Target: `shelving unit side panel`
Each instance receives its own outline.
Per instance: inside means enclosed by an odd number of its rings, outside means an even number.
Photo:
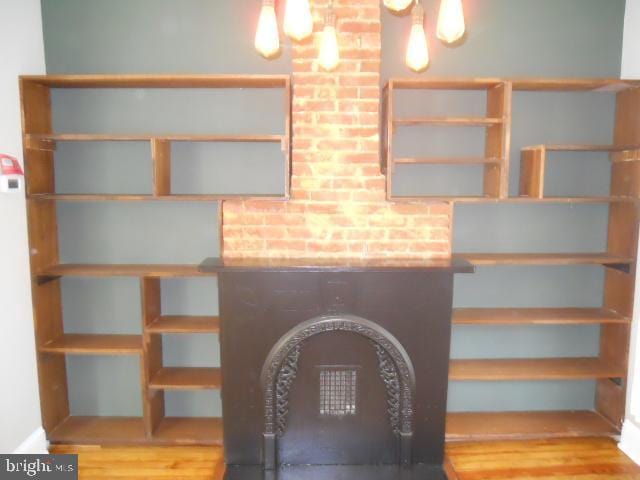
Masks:
[[[28,194],[39,193],[55,193],[54,160],[53,151],[48,149],[41,150],[29,148],[28,136],[33,133],[48,134],[52,132],[52,122],[50,109],[51,101],[49,88],[21,79],[20,85],[24,154],[26,188]]]
[[[38,350],[45,344],[63,335],[63,321],[60,283],[54,282],[41,286],[35,281],[37,272],[42,268],[57,263],[59,259],[57,219],[55,201],[37,202],[29,200],[27,206],[28,232],[32,281],[32,296],[35,334],[36,340],[41,410],[43,425],[48,435],[69,416],[69,408],[68,387],[65,357],[42,353]],[[50,88],[21,78],[20,83],[22,125],[24,138],[31,133],[47,134],[52,132]],[[54,192],[54,160],[52,151],[28,149],[25,141],[24,155],[27,189],[28,193],[42,192],[49,193]]]
[[[58,263],[57,224],[55,202],[38,202],[30,200],[27,203],[27,214],[29,226],[29,239],[32,282],[32,295],[35,338],[36,344],[42,421],[45,429],[48,434],[70,415],[66,367],[66,360],[64,356],[50,355],[39,351],[45,344],[62,336],[64,332],[60,281],[38,284],[35,277],[42,266]]]
[[[625,370],[625,381],[619,384],[609,380],[598,380],[596,392],[596,410],[615,425],[621,426],[625,413],[627,369],[630,345],[630,327],[626,325],[607,325],[602,328],[600,342],[600,357],[608,361],[619,365]],[[639,216],[637,204],[616,202],[610,205],[608,232],[608,253],[622,255],[637,259]],[[640,144],[640,87],[617,92],[614,137],[614,146]],[[604,307],[615,311],[629,318],[633,318],[633,307],[635,291],[635,264],[629,273],[617,272],[607,272],[605,278]],[[636,198],[640,196],[640,170],[634,164],[638,162],[622,163],[612,162],[611,195],[628,195]]]

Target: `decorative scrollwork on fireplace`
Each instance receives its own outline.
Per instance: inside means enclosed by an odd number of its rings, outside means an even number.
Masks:
[[[288,411],[288,394],[296,374],[299,357],[303,343],[312,336],[333,331],[344,331],[356,333],[370,340],[374,346],[378,357],[380,373],[388,392],[388,410],[393,431],[398,434],[411,435],[413,430],[413,398],[415,387],[415,376],[413,366],[407,353],[398,340],[388,331],[375,323],[360,317],[349,315],[318,317],[299,324],[284,335],[271,350],[263,367],[261,379],[264,395],[264,434],[281,436],[286,428],[286,418]]]
[[[290,388],[297,374],[298,362],[302,345],[298,343],[290,352],[285,359],[283,364],[278,372],[276,383],[276,407],[277,431],[278,435],[282,435],[286,426],[286,418],[288,411],[288,397]]]
[[[400,432],[400,415],[401,403],[400,392],[401,390],[398,372],[394,363],[387,353],[385,349],[375,342],[372,342],[378,358],[379,372],[381,378],[387,390],[387,409],[390,423],[394,433]]]

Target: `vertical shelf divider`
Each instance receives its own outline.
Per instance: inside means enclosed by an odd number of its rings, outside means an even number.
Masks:
[[[487,117],[494,118],[502,118],[502,122],[494,125],[488,126],[486,130],[485,153],[485,158],[500,158],[500,163],[486,164],[484,168],[483,191],[485,196],[496,198],[507,198],[509,183],[509,164],[512,106],[512,82],[503,82],[487,90]]]
[[[171,195],[171,144],[169,140],[154,138],[151,141],[151,151],[153,166],[153,192],[154,196],[164,196]]]
[[[157,278],[141,278],[141,288],[143,331],[142,381],[143,412],[146,437],[151,440],[156,429],[164,417],[165,413],[165,401],[164,390],[152,390],[149,386],[153,377],[162,368],[162,336],[148,332],[148,326],[161,316],[161,280]]]
[[[524,197],[540,199],[544,198],[544,184],[546,161],[546,150],[544,146],[522,149],[521,156],[520,187],[519,195]]]

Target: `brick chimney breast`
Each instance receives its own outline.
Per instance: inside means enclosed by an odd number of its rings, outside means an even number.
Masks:
[[[324,15],[329,2],[325,0],[311,0],[315,23],[313,40],[293,44],[292,153],[291,199],[287,201],[260,200],[228,201],[223,202],[223,256],[227,258],[245,257],[300,258],[440,258],[450,256],[451,207],[447,204],[395,203],[385,200],[385,179],[380,170],[380,139],[379,135],[381,39],[380,0],[334,0],[341,62],[334,72],[325,72],[316,61]]]

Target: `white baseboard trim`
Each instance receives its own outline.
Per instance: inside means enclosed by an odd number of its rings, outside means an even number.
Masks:
[[[48,454],[48,443],[46,438],[46,434],[43,428],[41,426],[36,430],[15,449],[13,453],[16,454]]]
[[[631,421],[629,420],[625,420],[622,430],[621,439],[618,445],[621,450],[637,464],[640,465],[640,427]]]

